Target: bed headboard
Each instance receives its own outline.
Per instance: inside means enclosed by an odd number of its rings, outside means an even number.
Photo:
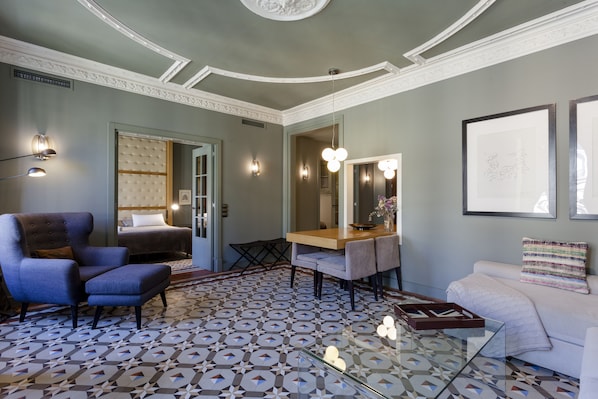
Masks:
[[[141,214],[156,213],[162,213],[167,221],[167,205],[168,169],[168,142],[161,140],[156,140],[119,133],[118,140],[118,221],[130,220],[133,213]]]

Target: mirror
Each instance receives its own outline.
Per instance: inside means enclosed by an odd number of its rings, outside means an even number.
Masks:
[[[383,195],[388,198],[396,194],[396,173],[392,179],[386,179],[383,171],[379,169],[377,163],[368,163],[366,164],[356,164],[353,168],[354,178],[353,207],[354,223],[365,223],[372,222],[378,224],[383,224],[383,218],[374,215],[370,221],[369,216],[378,202],[378,196]]]
[[[385,183],[372,187],[372,194],[376,199],[378,194],[397,195],[398,208],[396,219],[396,229],[397,233],[401,238],[402,228],[402,214],[401,210],[402,206],[401,196],[402,168],[402,155],[398,153],[359,159],[345,160],[344,167],[343,195],[342,199],[343,207],[343,227],[347,227],[350,223],[364,222],[362,213],[367,214],[372,210],[374,205],[369,204],[371,210],[367,211],[367,204],[362,200],[363,205],[359,205],[356,200],[356,184],[359,190],[359,177],[365,178],[361,173],[371,170],[376,169],[379,162],[385,160],[396,160],[397,170],[390,190]],[[385,180],[383,176],[379,181]],[[367,193],[362,195],[367,198]],[[367,216],[366,214],[365,219],[367,222]],[[380,192],[374,191],[375,190],[380,190]]]

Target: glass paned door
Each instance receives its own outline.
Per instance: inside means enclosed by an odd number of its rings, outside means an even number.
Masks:
[[[193,150],[193,227],[193,264],[212,271],[213,248],[212,244],[213,222],[212,173],[212,145],[205,145],[200,148]]]

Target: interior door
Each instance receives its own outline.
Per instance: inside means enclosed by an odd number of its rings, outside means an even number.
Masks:
[[[193,164],[192,168],[193,174],[192,197],[193,195],[192,212],[192,221],[193,237],[192,242],[193,256],[193,264],[200,267],[208,270],[217,271],[214,259],[214,248],[213,243],[214,221],[213,180],[212,174],[213,170],[213,146],[208,144],[193,150]]]

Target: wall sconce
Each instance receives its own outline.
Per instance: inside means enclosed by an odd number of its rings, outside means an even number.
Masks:
[[[5,180],[24,176],[37,177],[42,177],[46,175],[46,171],[42,168],[32,167],[26,173],[18,175],[6,177],[0,177],[0,180]]]
[[[255,159],[253,160],[252,161],[250,167],[251,172],[253,176],[259,176],[261,172],[260,163]]]
[[[307,165],[304,165],[301,170],[301,176],[303,180],[307,180],[309,176],[309,169]]]
[[[364,181],[365,183],[369,183],[371,179],[369,172],[368,174],[367,172],[364,176]]]
[[[395,174],[395,172],[398,168],[398,163],[396,159],[386,159],[388,160],[383,160],[378,163],[378,169],[384,172],[384,176],[386,179],[390,179],[394,178]]]
[[[31,145],[33,156],[41,160],[45,160],[56,155],[56,151],[52,149],[50,138],[44,134],[37,134],[33,137]]]

